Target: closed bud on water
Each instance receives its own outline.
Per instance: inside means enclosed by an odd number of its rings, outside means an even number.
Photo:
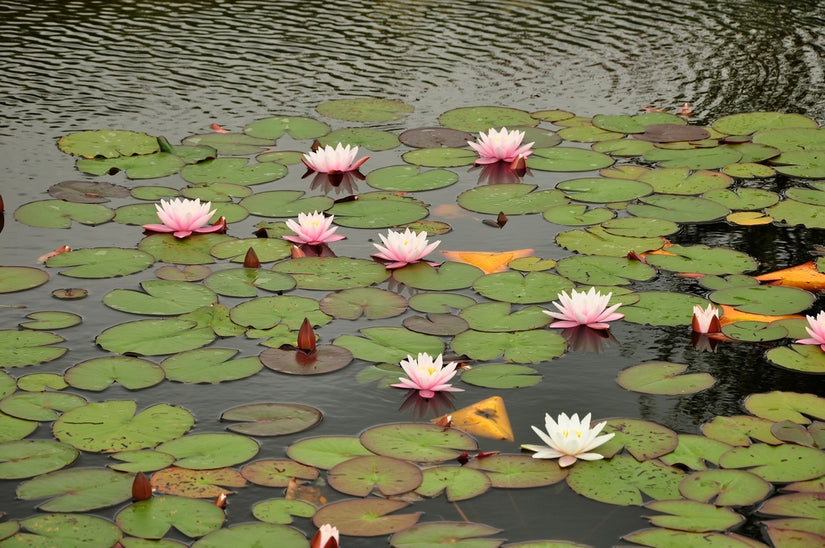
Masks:
[[[146,500],[152,497],[152,487],[149,479],[144,472],[138,472],[133,480],[132,491],[132,495],[133,499],[138,501],[142,500]]]
[[[243,264],[244,267],[249,268],[260,268],[260,261],[256,253],[251,246],[246,253]]]
[[[297,344],[298,349],[307,354],[313,353],[316,348],[316,339],[314,331],[308,318],[305,318],[299,330]]]

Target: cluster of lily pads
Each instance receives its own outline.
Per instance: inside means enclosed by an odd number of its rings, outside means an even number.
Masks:
[[[36,311],[17,329],[0,333],[0,479],[19,480],[17,498],[39,502],[33,518],[0,522],[0,546],[37,546],[48,539],[63,546],[182,546],[167,536],[172,527],[193,540],[194,547],[246,545],[276,537],[281,547],[307,547],[315,529],[331,523],[345,536],[388,536],[391,546],[502,546],[507,532],[481,523],[432,521],[418,513],[395,513],[418,499],[440,497],[456,503],[496,488],[542,487],[564,481],[576,493],[607,504],[647,506],[652,527],[626,534],[624,540],[647,546],[767,546],[759,540],[733,532],[748,517],[759,520],[776,548],[825,542],[825,399],[814,394],[771,391],[749,395],[741,415],[716,417],[702,426],[702,434],[681,434],[659,424],[627,417],[602,420],[598,460],[578,462],[513,437],[504,405],[506,391],[542,383],[540,371],[531,366],[610,342],[609,332],[584,325],[551,327],[550,304],[580,290],[610,298],[601,304],[602,321],[694,328],[696,348],[724,352],[725,344],[767,344],[766,361],[801,375],[825,373],[825,353],[806,328],[824,279],[825,259],[753,276],[760,266],[752,256],[726,247],[679,244],[680,227],[720,220],[750,228],[769,223],[825,228],[825,134],[815,121],[800,115],[766,112],[727,116],[704,128],[665,112],[582,117],[556,109],[530,113],[506,107],[467,107],[444,112],[434,127],[389,131],[413,108],[396,100],[331,100],[316,109],[324,119],[362,124],[334,130],[324,120],[282,115],[255,121],[238,133],[217,130],[172,144],[167,139],[126,130],[95,130],[65,135],[58,144],[89,177],[124,173],[130,186],[92,180],[65,181],[48,188],[51,198],[22,205],[13,212],[16,221],[43,229],[114,223],[135,227],[135,247],[61,248],[45,257],[45,266],[82,283],[141,273],[156,265],[155,278],[108,291],[102,303],[124,313],[152,316],[108,327],[95,338],[104,355],[74,364],[63,373],[9,374],[20,368],[51,362],[68,353],[56,331],[83,322],[75,313]],[[259,437],[291,435],[317,425],[323,414],[314,406],[283,402],[256,403],[223,410],[228,432],[190,433],[196,417],[182,407],[159,402],[138,411],[137,401],[96,398],[115,382],[136,391],[164,382],[219,383],[265,374],[263,368],[290,375],[330,374],[355,365],[358,380],[381,391],[405,376],[399,362],[423,354],[463,363],[460,384],[505,392],[458,409],[444,392],[435,390],[427,405],[440,411],[434,421],[378,424],[354,435],[307,437],[290,444],[282,458],[257,458]],[[492,218],[477,219],[492,245],[509,216],[543,216],[563,258],[536,256],[533,249],[446,250],[444,263],[389,264],[369,258],[378,229],[444,235],[452,229],[418,193],[453,187],[460,210]],[[651,395],[683,395],[707,389],[716,382],[710,374],[686,372],[691,365],[654,361],[626,368],[616,380],[625,389]],[[140,233],[157,225],[160,200],[209,201],[213,230],[194,234]],[[522,162],[498,161],[477,165],[476,135],[504,127],[522,132],[533,148]],[[310,149],[342,144],[371,150],[371,160],[340,173],[306,172],[302,160]],[[226,525],[224,509],[212,501],[250,483],[278,489],[251,509],[258,522]],[[294,241],[297,217],[322,213],[348,236],[346,248]],[[33,290],[51,278],[43,267],[0,265],[0,293]],[[324,339],[324,325],[362,317],[383,323],[340,335],[328,344],[300,344],[299,330],[307,321]],[[646,289],[644,283],[673,273],[694,284],[692,293]],[[719,332],[693,322],[696,306],[720,308]],[[110,454],[108,468],[72,468],[80,452]],[[259,355],[236,358],[235,337],[251,339],[266,347]],[[492,454],[479,450],[479,436],[511,442],[513,452]],[[138,474],[149,475],[155,495],[130,502]],[[540,540],[505,544],[510,547],[582,546],[571,542]],[[41,423],[50,423],[54,439],[28,439]],[[260,218],[253,233],[236,229],[249,217]],[[119,506],[113,522],[90,513]],[[277,144],[290,138],[301,150],[282,150]],[[585,410],[538,409],[536,421],[544,414]],[[131,200],[115,209],[104,205],[113,199]],[[422,397],[415,389],[406,397],[416,406]]]

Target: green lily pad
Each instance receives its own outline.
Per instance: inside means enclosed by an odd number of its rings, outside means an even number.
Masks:
[[[679,487],[680,491],[686,498],[697,501],[707,503],[711,502],[717,506],[748,506],[756,503],[768,496],[772,490],[772,485],[757,475],[741,470],[732,470],[712,469],[691,474],[682,481]]]
[[[287,487],[293,479],[298,479],[312,481],[318,479],[319,473],[317,469],[288,459],[261,459],[245,465],[241,468],[241,475],[247,480],[258,485],[269,487]]]
[[[320,301],[320,309],[325,313],[336,318],[355,320],[362,316],[370,320],[387,318],[396,316],[404,312],[407,308],[407,300],[399,294],[373,287],[347,289],[332,293]]]
[[[458,148],[440,147],[438,148],[425,148],[409,151],[403,154],[402,158],[405,162],[417,166],[437,168],[457,167],[471,165],[479,158],[475,151],[464,148]]]
[[[710,532],[691,532],[660,528],[650,528],[633,532],[622,537],[627,540],[647,546],[656,547],[676,547],[689,546],[697,548],[761,548],[765,545],[750,538],[730,533],[725,534]]]
[[[327,124],[311,118],[296,116],[276,116],[255,121],[251,123],[244,128],[244,133],[251,136],[261,138],[274,140],[279,138],[286,134],[297,140],[308,139],[314,139],[325,135],[331,130]]]
[[[195,548],[223,548],[227,546],[265,546],[274,539],[277,539],[279,548],[306,548],[310,545],[303,533],[287,525],[267,523],[242,523],[213,531],[194,542],[190,547]]]
[[[322,146],[328,146],[335,147],[339,144],[345,144],[362,147],[374,151],[378,151],[389,150],[400,145],[400,141],[396,135],[386,131],[368,128],[342,128],[334,131],[317,139]]]
[[[157,138],[147,134],[124,130],[90,130],[64,135],[58,142],[58,148],[65,153],[88,158],[101,157],[110,158],[135,155],[150,154],[160,149]]]
[[[789,336],[787,328],[783,325],[777,324],[752,321],[740,321],[725,325],[722,329],[723,334],[735,340],[753,342],[762,342],[786,338]]]
[[[476,303],[466,308],[459,315],[468,322],[470,328],[477,331],[496,332],[508,332],[521,331],[539,328],[548,324],[552,320],[549,316],[543,313],[543,309],[537,306],[531,306],[519,309],[511,312],[511,304],[504,302]]]
[[[812,394],[804,394],[793,392],[772,391],[768,393],[752,394],[746,398],[744,404],[746,409],[756,416],[773,421],[779,421],[788,420],[798,424],[811,424],[811,421],[808,416],[814,417],[821,420],[825,419],[825,399]]]
[[[214,246],[209,252],[218,259],[230,259],[234,262],[243,264],[245,256],[249,249],[253,249],[261,263],[273,262],[286,258],[290,256],[293,244],[284,240],[264,238],[251,238],[247,239],[235,239],[222,242]]]
[[[97,336],[96,341],[99,346],[108,351],[120,354],[133,354],[151,356],[169,354],[196,349],[211,343],[216,336],[213,330],[207,327],[198,327],[195,322],[181,319],[171,318],[155,320],[140,320],[116,325],[105,330]]]
[[[261,403],[238,406],[224,411],[221,416],[221,421],[235,421],[239,424],[232,424],[227,427],[231,431],[242,434],[256,436],[268,436],[285,435],[305,430],[321,422],[322,414],[320,410],[310,406],[292,403]]]
[[[360,330],[363,337],[346,334],[337,337],[333,344],[350,350],[355,358],[381,363],[397,363],[411,355],[417,356],[418,353],[424,352],[436,357],[444,351],[444,343],[436,337],[422,334],[398,327],[367,327]]]
[[[772,206],[778,202],[780,198],[776,193],[764,189],[746,188],[739,188],[734,190],[726,189],[715,189],[704,193],[703,198],[714,201],[731,210],[744,211],[748,211],[757,210]]]
[[[354,457],[374,454],[368,449],[364,447],[358,437],[342,436],[322,436],[318,437],[306,438],[290,445],[285,452],[292,459],[302,464],[328,470],[338,464]]]
[[[405,131],[399,136],[399,140],[406,145],[416,148],[462,147],[474,138],[472,134],[467,132],[441,127],[422,127],[410,129]]]
[[[223,510],[210,501],[173,496],[161,495],[133,503],[119,511],[115,517],[115,522],[126,534],[149,539],[161,539],[172,527],[189,537],[200,537],[221,527],[225,518]]]
[[[485,364],[462,372],[461,380],[473,385],[489,388],[510,389],[531,386],[541,382],[542,376],[534,369],[528,366],[511,364]]]
[[[705,169],[672,167],[647,171],[639,177],[639,180],[651,186],[655,192],[660,194],[683,195],[698,195],[712,190],[726,188],[732,184],[732,178],[719,172]]]
[[[484,472],[463,466],[437,466],[428,468],[423,471],[423,480],[415,492],[420,495],[433,498],[444,492],[448,501],[453,502],[473,498],[486,492],[491,486],[491,482],[489,478]]]
[[[102,247],[103,248],[89,248],[76,250],[51,257],[46,264],[50,267],[73,267],[59,272],[63,275],[76,278],[93,279],[123,276],[143,271],[154,263],[154,257],[140,250]]]
[[[248,161],[243,158],[218,158],[186,166],[181,171],[181,175],[188,183],[229,183],[238,185],[249,186],[272,182],[285,176],[288,170],[282,164],[271,162],[248,165]]]
[[[545,211],[551,207],[568,203],[563,193],[554,189],[536,190],[538,185],[520,184],[505,184],[501,185],[489,185],[476,187],[465,191],[459,195],[457,200],[460,206],[471,211],[495,215],[502,212],[506,215],[537,213]]]
[[[23,420],[0,412],[0,442],[5,442],[9,441],[20,440],[28,436],[38,427],[39,423],[36,421]]]
[[[644,125],[638,121],[633,116],[627,115],[606,115],[601,114],[593,116],[592,121],[593,125],[607,131],[622,133],[640,133],[644,132]]]
[[[812,205],[789,199],[784,199],[775,205],[764,209],[765,213],[778,221],[781,221],[790,225],[803,225],[809,228],[825,228],[825,207]]]
[[[592,171],[607,167],[613,164],[615,160],[606,154],[585,149],[568,147],[554,147],[552,148],[537,148],[527,159],[526,163],[528,168],[544,171],[559,172],[569,172]]]
[[[634,281],[646,281],[656,276],[656,270],[647,264],[619,257],[591,256],[585,256],[575,255],[559,261],[556,268],[558,273],[570,280],[577,283],[593,285],[626,285]]]
[[[54,373],[35,373],[22,376],[17,380],[18,389],[29,392],[41,392],[49,390],[62,390],[68,387],[62,375]]]
[[[15,535],[4,540],[3,544],[7,546],[59,546],[63,548],[87,548],[91,546],[106,547],[115,545],[122,536],[121,530],[110,521],[90,515],[59,513],[38,516],[20,521],[20,529],[30,532],[19,532]]]
[[[59,311],[45,311],[28,314],[27,316],[31,321],[21,323],[19,327],[35,330],[43,330],[60,329],[74,326],[80,324],[82,320],[81,316],[71,313]]]
[[[695,170],[709,170],[721,168],[740,161],[742,154],[733,148],[723,147],[712,147],[708,148],[672,149],[654,148],[647,151],[642,155],[646,161],[658,163],[663,168],[681,168]],[[683,194],[696,194],[700,192],[687,192],[683,191],[674,193]],[[658,193],[662,191],[657,189]],[[719,175],[728,176],[717,173]]]
[[[244,327],[233,322],[230,318],[230,312],[228,308],[220,304],[214,304],[202,307],[190,313],[179,316],[178,319],[192,321],[196,324],[194,328],[207,328],[212,330],[215,335],[222,337],[238,336],[242,334],[246,331]]]
[[[737,287],[717,290],[711,293],[709,297],[714,303],[732,306],[741,311],[755,314],[774,315],[781,315],[794,314],[804,310],[812,305],[814,298],[812,294],[806,291],[792,287],[774,286],[766,286]]]
[[[428,210],[416,200],[406,198],[392,197],[383,193],[368,193],[360,195],[358,200],[347,201],[336,204],[327,212],[335,216],[335,224],[343,227],[377,229],[391,227],[420,220],[428,216]]]
[[[690,500],[671,500],[669,501],[653,501],[644,505],[648,509],[657,511],[670,515],[662,515],[646,516],[654,526],[678,530],[698,532],[717,531],[725,531],[743,522],[745,517],[727,508]]]
[[[744,253],[726,248],[712,248],[705,245],[686,246],[672,245],[665,250],[672,255],[663,254],[649,255],[646,260],[651,265],[677,272],[685,272],[718,275],[742,273],[742,272],[755,270],[757,266],[756,260]]]
[[[451,347],[456,353],[467,356],[476,360],[493,360],[503,355],[504,359],[509,362],[522,363],[536,363],[549,360],[561,356],[564,352],[567,346],[564,338],[559,334],[546,330],[537,330],[521,331],[514,333],[491,333],[469,330],[459,334],[452,340]]]
[[[625,179],[599,178],[590,178],[574,179],[561,182],[556,185],[556,189],[563,191],[569,199],[589,203],[602,203],[628,201],[651,194],[654,188],[644,182]]]
[[[458,175],[454,172],[444,169],[435,169],[422,172],[418,166],[401,165],[403,166],[390,166],[374,170],[369,173],[366,180],[368,185],[382,190],[412,192],[438,189],[451,185],[458,181]]]
[[[0,442],[0,478],[8,480],[25,478],[37,476],[68,466],[75,461],[79,453],[76,449],[67,445],[50,440],[20,440]]]
[[[287,274],[252,268],[235,268],[215,272],[211,274],[204,281],[204,285],[221,295],[231,297],[257,297],[259,288],[271,292],[284,292],[294,288],[296,284],[295,280]]]
[[[535,459],[528,455],[520,455],[500,454],[473,460],[467,463],[466,467],[483,471],[487,474],[493,487],[504,488],[526,488],[550,485],[560,482],[567,476],[568,470],[561,468],[555,460]]]
[[[570,251],[591,255],[602,255],[614,257],[626,257],[631,250],[640,253],[661,248],[664,244],[664,239],[657,237],[635,237],[611,234],[600,226],[593,226],[584,230],[578,229],[559,233],[556,237],[556,242],[562,247]]]
[[[802,150],[785,152],[771,159],[770,161],[774,168],[780,173],[794,177],[807,178],[820,178],[825,177],[825,150]]]
[[[273,296],[259,298],[244,302],[231,309],[230,316],[233,322],[243,326],[253,327],[257,329],[267,329],[279,324],[287,325],[291,330],[298,330],[306,317],[311,324],[316,326],[328,324],[333,319],[320,311],[318,301],[306,297],[292,296]]]
[[[386,280],[390,275],[383,265],[369,260],[344,257],[303,257],[279,263],[273,266],[272,271],[291,275],[296,281],[298,288],[330,291],[370,286]]]
[[[626,139],[615,139],[600,141],[593,144],[591,148],[595,151],[615,157],[631,157],[640,156],[655,146],[652,142],[635,140],[636,139]]]
[[[719,456],[731,448],[729,444],[699,435],[681,434],[678,437],[678,445],[672,452],[660,457],[661,462],[671,465],[678,465],[695,470],[707,470],[706,462],[718,464]]]
[[[108,357],[95,358],[76,364],[67,370],[64,375],[67,383],[76,388],[92,391],[102,391],[116,382],[128,390],[137,390],[158,384],[166,377],[162,368],[153,362],[139,358],[124,356],[106,356]]]
[[[586,205],[582,204],[564,205],[554,206],[545,211],[543,215],[546,220],[552,223],[568,226],[583,226],[597,224],[604,222],[611,219],[615,216],[614,212],[605,208],[596,208],[588,209]]]
[[[468,323],[463,318],[447,313],[429,313],[426,318],[419,316],[409,316],[404,319],[403,326],[409,330],[424,334],[440,336],[452,336],[462,332],[469,328]]]
[[[262,369],[262,362],[255,356],[231,359],[238,353],[238,349],[210,347],[181,352],[167,358],[160,364],[167,378],[172,381],[188,383],[217,383],[245,378],[253,375]]]
[[[160,444],[156,449],[161,452],[171,454],[176,458],[175,465],[179,467],[199,470],[220,468],[233,466],[254,457],[259,452],[259,446],[257,442],[245,436],[229,433],[203,433],[199,434],[190,434]]]
[[[135,314],[154,315],[176,315],[190,312],[200,307],[216,302],[217,297],[213,291],[201,285],[183,282],[160,280],[147,280],[140,283],[143,292],[123,289],[116,289],[106,294],[103,299],[104,304],[116,310]]]
[[[402,501],[374,498],[365,499],[347,499],[330,503],[319,509],[313,517],[313,523],[318,527],[326,523],[334,523],[341,535],[364,537],[374,537],[385,536],[391,533],[409,528],[417,522],[421,513],[387,515],[410,504]]]
[[[278,190],[257,193],[241,200],[240,205],[248,210],[250,214],[267,217],[297,217],[299,213],[311,213],[315,211],[325,211],[333,205],[333,199],[323,196],[319,196],[307,198],[300,198],[304,195],[304,191]]]
[[[285,348],[270,348],[260,354],[259,359],[267,368],[283,373],[295,375],[314,375],[332,372],[346,367],[354,359],[351,351],[343,347],[332,345],[319,345],[312,353],[308,354],[302,351]]]
[[[789,347],[781,346],[768,350],[766,357],[770,362],[784,368],[809,373],[825,373],[825,355],[818,346],[810,345],[791,344]]]
[[[359,99],[345,99],[331,100],[319,105],[316,109],[321,115],[340,120],[360,122],[383,122],[396,120],[413,111],[415,107],[396,100],[369,98]]]
[[[112,158],[78,159],[76,166],[79,171],[99,176],[124,171],[129,179],[150,179],[164,177],[178,173],[185,164],[184,160],[179,156],[165,152],[158,152],[153,154],[137,156],[123,156]]]
[[[418,524],[395,534],[390,538],[391,545],[396,548],[416,548],[424,546],[440,546],[449,545],[458,548],[496,548],[502,545],[503,539],[487,538],[480,538],[500,533],[501,530],[482,524],[467,522],[455,522],[441,521]]]
[[[740,469],[744,468],[770,482],[785,482],[802,481],[816,478],[825,474],[825,453],[817,449],[796,445],[789,444],[774,446],[763,444],[754,444],[747,447],[736,447],[724,454],[720,459],[720,467],[728,469]]]
[[[632,391],[651,394],[666,394],[671,395],[695,393],[709,388],[715,384],[715,379],[708,373],[681,374],[688,366],[684,364],[654,361],[641,364],[622,370],[617,378],[618,384],[624,388]]]
[[[123,472],[137,473],[142,472],[146,473],[169,467],[174,463],[175,458],[171,455],[149,449],[125,451],[115,453],[110,455],[110,457],[122,462],[114,464],[109,464],[110,468]]]
[[[228,132],[226,133],[211,133],[188,136],[182,140],[182,144],[190,146],[208,146],[216,150],[219,155],[224,156],[246,156],[258,153],[276,143],[273,139],[263,138],[237,133]]]
[[[431,313],[448,313],[452,310],[460,310],[477,302],[470,297],[456,293],[433,292],[431,293],[419,293],[413,296],[409,300],[409,307],[420,312]]]
[[[712,124],[713,129],[729,135],[748,135],[765,129],[784,128],[815,128],[818,124],[813,120],[800,114],[771,112],[749,112],[751,113],[734,114],[720,118]]]
[[[567,478],[568,485],[576,492],[588,498],[606,503],[625,506],[643,504],[642,493],[656,500],[676,499],[680,497],[678,486],[685,476],[684,472],[655,460],[640,462],[628,455],[617,455],[610,459],[577,463],[571,469]]]
[[[759,513],[775,516],[783,516],[807,518],[811,518],[821,520],[825,519],[825,512],[823,512],[822,497],[820,493],[793,493],[770,498],[758,509]]]
[[[364,497],[375,491],[384,496],[391,496],[398,495],[415,490],[421,484],[423,477],[422,471],[418,466],[401,459],[384,456],[373,455],[356,457],[341,463],[329,470],[327,477],[329,485],[338,491],[351,495]]]
[[[621,307],[621,312],[625,314],[624,320],[629,322],[650,325],[690,325],[693,315],[693,307],[698,304],[704,307],[708,303],[704,298],[682,293],[651,291],[638,293],[639,298],[637,302],[631,305]]]
[[[72,226],[72,221],[87,225],[94,226],[105,223],[112,219],[115,214],[114,210],[102,205],[94,204],[77,203],[60,200],[43,200],[26,203],[14,211],[14,219],[29,226],[44,228],[60,228],[67,229]]]
[[[85,404],[87,399],[75,394],[59,392],[46,391],[42,392],[16,392],[0,400],[0,412],[25,420],[50,421],[57,419],[61,412],[65,412]]]
[[[51,186],[48,191],[50,195],[55,198],[73,202],[84,203],[104,203],[109,202],[111,197],[120,198],[124,198],[130,196],[130,190],[126,187],[105,182],[81,181],[61,181],[61,182]]]
[[[736,179],[770,178],[776,175],[776,170],[772,167],[757,163],[739,161],[741,163],[731,164],[722,168],[721,172]]]
[[[0,266],[0,293],[8,293],[30,289],[37,287],[45,283],[49,280],[49,274],[41,269],[23,266]]]
[[[360,436],[360,440],[364,447],[379,455],[398,458],[420,463],[438,463],[453,459],[459,456],[461,452],[478,450],[477,442],[470,436],[461,430],[425,423],[392,423],[371,427],[363,431]]]
[[[17,388],[16,379],[4,371],[0,371],[0,398],[4,397],[15,392]]]
[[[169,153],[179,157],[187,164],[194,164],[209,159],[214,159],[217,155],[217,150],[212,147],[204,145],[195,146],[183,145],[173,145],[163,136],[158,137],[158,143],[161,151]]]
[[[252,513],[255,518],[266,523],[287,525],[293,522],[293,516],[307,518],[311,518],[317,509],[311,504],[300,500],[276,499],[265,500],[252,505]],[[273,536],[261,538],[263,542],[267,538],[276,538]]]
[[[16,494],[20,500],[32,500],[50,497],[47,501],[38,506],[39,510],[51,512],[82,512],[116,505],[132,497],[132,486],[134,478],[132,475],[105,469],[81,468],[57,471],[42,475],[22,483],[17,487]]]
[[[678,437],[676,433],[664,426],[648,421],[623,418],[607,419],[604,433],[614,433],[614,437],[598,448],[596,452],[610,458],[624,448],[639,461],[652,459],[672,452],[678,446]]]
[[[702,198],[691,196],[661,195],[653,195],[640,198],[641,203],[629,204],[627,208],[628,212],[638,217],[647,217],[668,220],[679,223],[692,223],[716,220],[726,216],[730,211],[724,206],[716,202]]]
[[[783,443],[771,433],[772,421],[748,415],[741,415],[730,417],[716,417],[710,422],[702,425],[702,431],[705,436],[712,439],[722,441],[731,445],[744,446],[750,445],[752,439],[771,444],[778,444]]]
[[[438,121],[442,126],[472,133],[485,132],[492,128],[498,129],[502,127],[526,126],[533,127],[540,122],[525,111],[505,107],[489,106],[480,106],[478,107],[462,107],[453,109],[443,113],[439,116]]]
[[[558,135],[566,141],[588,143],[594,143],[604,141],[614,140],[623,136],[623,134],[619,132],[608,131],[591,124],[583,124],[569,127],[559,130]]]
[[[99,452],[120,451],[149,448],[182,435],[190,429],[194,423],[194,417],[184,409],[165,404],[156,404],[136,414],[137,402],[125,400],[113,400],[104,402],[92,402],[66,412],[54,423],[53,432],[58,440],[84,451]]]
[[[561,292],[571,290],[575,285],[569,280],[557,275],[544,272],[530,272],[525,275],[519,272],[512,271],[485,275],[479,278],[473,283],[473,289],[482,296],[495,300],[522,304],[553,302]]]
[[[555,267],[558,262],[552,259],[543,259],[539,257],[532,256],[530,257],[522,257],[509,262],[507,266],[511,269],[524,272],[543,271],[549,270]]]
[[[809,126],[805,127],[800,126],[787,128],[769,129],[760,131],[754,135],[752,141],[757,144],[773,148],[783,152],[805,150],[821,150],[825,149],[825,131],[818,127]],[[767,158],[760,158],[757,162]]]
[[[50,332],[36,331],[0,330],[0,362],[6,368],[32,365],[52,361],[62,356],[68,349],[64,347],[47,346],[57,343],[64,342],[63,338]]]
[[[181,190],[181,195],[186,198],[191,199],[199,199],[203,202],[228,202],[235,198],[244,198],[251,195],[253,191],[250,187],[229,183],[204,183],[188,187]]]
[[[423,262],[409,265],[393,272],[393,278],[397,281],[413,288],[434,291],[446,291],[467,288],[477,279],[483,275],[481,269],[467,264],[447,261],[439,266],[433,266]]]

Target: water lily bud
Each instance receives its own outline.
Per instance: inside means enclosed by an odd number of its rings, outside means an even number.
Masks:
[[[339,544],[339,533],[336,527],[334,527],[329,524],[323,524],[313,537],[310,543],[310,548],[338,548]]]
[[[152,497],[152,487],[149,479],[144,472],[138,472],[133,480],[132,491],[132,498],[138,501],[146,500]]]
[[[307,354],[313,353],[316,348],[316,339],[314,331],[308,318],[305,318],[300,328],[297,341],[297,348]]]
[[[225,493],[220,493],[217,497],[215,501],[215,505],[222,509],[224,509],[226,506],[227,501],[227,497]]]
[[[247,268],[260,268],[260,261],[256,253],[252,247],[250,247],[247,252],[244,259],[243,266]]]
[[[4,204],[3,199],[1,194],[0,197],[0,213],[3,213],[4,211]]]

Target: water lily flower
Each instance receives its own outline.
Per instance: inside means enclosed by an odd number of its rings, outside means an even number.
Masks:
[[[709,304],[704,311],[700,305],[695,305],[693,311],[692,326],[692,330],[697,333],[716,333],[722,330],[719,318],[719,312],[717,308]]]
[[[524,158],[532,154],[531,146],[535,143],[531,142],[522,146],[525,132],[516,130],[508,131],[505,126],[499,132],[492,128],[486,133],[481,132],[476,142],[466,142],[481,156],[474,163],[479,164],[491,164],[500,161],[513,162],[520,156]]]
[[[325,217],[324,214],[315,211],[311,214],[299,213],[297,222],[291,219],[287,220],[285,225],[297,235],[284,235],[283,239],[299,244],[317,245],[337,241],[345,238],[345,235],[334,234],[338,227],[331,227],[334,216]]]
[[[551,303],[558,309],[558,312],[544,310],[544,313],[549,315],[558,320],[550,324],[550,328],[566,328],[585,325],[593,329],[609,329],[607,322],[622,318],[624,314],[615,312],[620,303],[607,307],[612,294],[603,295],[592,287],[588,292],[572,290],[570,295],[562,291],[557,297],[561,303],[555,302]]]
[[[378,234],[384,245],[372,244],[380,251],[372,256],[389,262],[385,266],[389,269],[399,268],[417,262],[430,253],[440,244],[440,240],[428,243],[426,230],[416,233],[407,228],[403,233],[389,230],[386,237],[382,234]]]
[[[161,200],[160,205],[156,204],[157,214],[163,224],[151,224],[143,225],[144,229],[154,232],[172,233],[176,238],[184,238],[194,233],[208,233],[215,232],[225,229],[225,223],[220,221],[211,226],[207,226],[210,219],[216,210],[210,210],[211,202],[200,203],[200,199],[193,200],[176,198],[169,200]]]
[[[559,466],[567,467],[575,463],[577,459],[590,460],[598,460],[604,458],[601,454],[589,452],[613,438],[614,433],[599,435],[607,422],[601,422],[590,428],[591,414],[589,413],[580,421],[577,414],[568,417],[565,413],[561,413],[558,418],[558,422],[554,421],[549,414],[545,414],[545,426],[547,434],[535,426],[531,427],[547,446],[524,444],[522,448],[535,452],[532,458],[559,458]]]
[[[432,398],[438,392],[454,392],[463,391],[463,389],[456,388],[447,383],[455,374],[457,363],[452,361],[443,366],[441,353],[434,360],[428,353],[419,353],[417,361],[410,354],[406,360],[402,360],[400,365],[409,378],[399,377],[400,383],[392,384],[393,387],[417,390],[420,396],[424,398]]]
[[[329,524],[323,524],[312,538],[310,544],[310,548],[338,548],[339,544],[339,533],[336,527],[332,526]]]
[[[825,351],[825,311],[819,313],[816,317],[812,316],[805,316],[810,326],[805,328],[811,338],[800,339],[795,342],[803,344],[815,344],[820,345],[821,350]]]
[[[329,145],[307,153],[303,155],[302,162],[311,170],[324,173],[342,173],[357,170],[369,157],[364,157],[356,161],[355,160],[359,147],[344,146],[340,143],[334,148]]]

